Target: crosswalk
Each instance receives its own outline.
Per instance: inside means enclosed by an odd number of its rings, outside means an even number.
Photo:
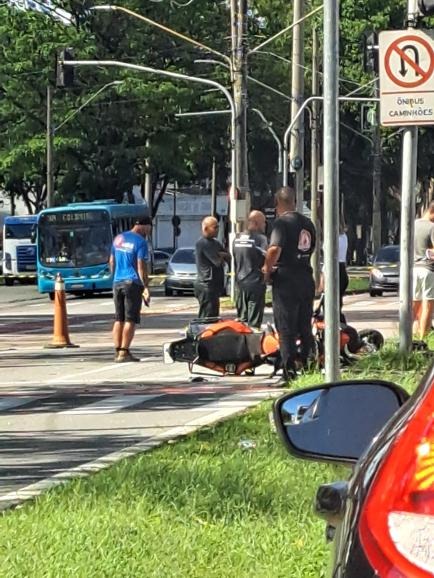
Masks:
[[[44,414],[56,414],[60,416],[68,416],[107,415],[129,411],[156,410],[168,407],[172,409],[188,409],[194,412],[213,412],[228,408],[236,409],[239,404],[247,399],[263,398],[265,393],[270,392],[269,388],[258,387],[248,391],[229,389],[195,388],[187,387],[184,391],[169,387],[164,390],[140,393],[133,391],[111,395],[105,392],[83,393],[42,394],[36,393],[32,395],[9,395],[0,397],[0,423],[9,419],[11,415],[18,417],[28,417]]]

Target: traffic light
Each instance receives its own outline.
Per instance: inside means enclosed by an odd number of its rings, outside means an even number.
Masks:
[[[418,0],[418,7],[421,13],[425,16],[427,16],[434,15],[434,0]]]
[[[59,88],[71,88],[74,84],[74,68],[71,66],[64,66],[63,61],[74,60],[74,56],[73,49],[67,48],[60,51],[58,55],[57,61],[56,78],[56,86]]]
[[[179,226],[175,226],[174,229],[174,233],[175,237],[179,237],[181,233],[181,228]]]
[[[363,67],[365,72],[378,73],[378,34],[375,32],[365,32],[362,37],[363,49]]]
[[[175,227],[179,227],[181,220],[179,216],[178,215],[174,215],[172,218],[172,225]]]

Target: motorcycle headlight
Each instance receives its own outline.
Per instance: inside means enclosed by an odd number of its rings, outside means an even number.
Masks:
[[[371,272],[373,276],[379,279],[382,279],[384,276],[381,270],[377,268],[373,268]]]

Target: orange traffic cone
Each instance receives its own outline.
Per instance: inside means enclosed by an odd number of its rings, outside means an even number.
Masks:
[[[55,280],[54,316],[53,341],[44,347],[49,348],[67,348],[78,347],[80,346],[72,344],[69,337],[66,304],[65,284],[60,273],[58,273]]]

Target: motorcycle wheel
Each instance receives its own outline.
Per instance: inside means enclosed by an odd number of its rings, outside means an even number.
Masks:
[[[380,350],[384,344],[384,337],[379,331],[370,329],[364,329],[359,332],[359,337],[363,344],[372,346],[376,352],[377,351]]]

